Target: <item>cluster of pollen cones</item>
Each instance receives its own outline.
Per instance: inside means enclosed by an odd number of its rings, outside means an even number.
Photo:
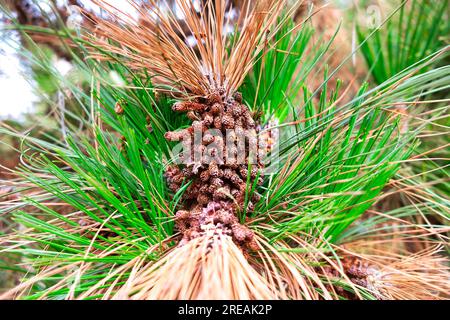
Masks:
[[[193,121],[190,127],[177,131],[166,133],[165,138],[170,141],[183,141],[182,164],[168,166],[165,174],[170,189],[175,192],[179,191],[182,186],[190,182],[183,195],[185,207],[176,213],[177,228],[183,236],[182,244],[203,234],[206,226],[212,225],[221,229],[226,234],[232,237],[235,243],[241,247],[250,249],[255,247],[253,232],[246,227],[240,224],[237,216],[239,212],[252,212],[254,208],[254,203],[259,200],[259,195],[254,191],[252,195],[246,186],[252,186],[254,182],[262,184],[261,171],[264,167],[263,159],[267,151],[267,146],[256,137],[258,129],[250,111],[242,102],[242,97],[239,92],[227,98],[224,93],[218,92],[210,95],[206,98],[198,98],[193,101],[179,102],[173,106],[173,110],[179,112],[186,112],[189,119]]]

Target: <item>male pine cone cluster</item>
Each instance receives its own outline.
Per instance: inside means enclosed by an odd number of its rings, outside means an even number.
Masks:
[[[187,117],[193,121],[191,126],[185,129],[166,133],[165,138],[170,141],[183,141],[182,166],[172,165],[168,167],[165,174],[170,189],[176,193],[184,183],[192,182],[184,193],[185,210],[181,210],[176,213],[177,228],[184,235],[181,244],[202,234],[206,226],[220,228],[225,233],[230,235],[237,244],[243,247],[254,248],[255,244],[252,231],[238,222],[237,213],[245,210],[249,212],[253,211],[254,205],[259,199],[259,195],[254,191],[251,196],[246,183],[251,187],[256,179],[258,184],[262,184],[261,170],[263,166],[263,159],[268,149],[257,139],[256,124],[249,110],[242,102],[242,97],[238,92],[231,98],[225,99],[223,94],[215,93],[206,98],[199,98],[194,101],[176,103],[173,107],[174,111],[187,113]],[[197,133],[201,133],[200,143],[196,143],[196,137]]]
[[[380,300],[384,299],[382,295],[376,287],[377,278],[379,278],[381,274],[379,268],[375,265],[368,262],[357,257],[349,256],[344,256],[341,260],[343,271],[350,281],[359,286],[366,288]],[[337,269],[330,266],[325,266],[321,268],[327,277],[338,279],[342,276]],[[342,287],[336,285],[334,288],[338,294],[350,300],[354,300],[358,299],[357,295],[346,290]]]

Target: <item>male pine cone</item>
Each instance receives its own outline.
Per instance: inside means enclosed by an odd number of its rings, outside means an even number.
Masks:
[[[182,154],[183,164],[169,166],[165,174],[170,189],[176,193],[186,182],[192,182],[183,194],[184,208],[176,213],[176,225],[182,236],[181,245],[203,234],[206,228],[218,228],[224,233],[230,235],[236,244],[243,248],[251,249],[256,247],[253,232],[239,223],[238,212],[252,212],[260,196],[255,192],[250,196],[250,189],[256,179],[258,184],[262,183],[263,158],[267,149],[263,146],[258,145],[256,124],[247,106],[243,104],[241,93],[236,93],[232,98],[225,98],[223,94],[215,93],[205,98],[198,98],[194,101],[176,103],[173,107],[173,111],[186,112],[188,117],[193,121],[189,128],[166,133],[165,138],[170,141],[182,141],[184,149]],[[201,133],[200,140],[194,135]]]

